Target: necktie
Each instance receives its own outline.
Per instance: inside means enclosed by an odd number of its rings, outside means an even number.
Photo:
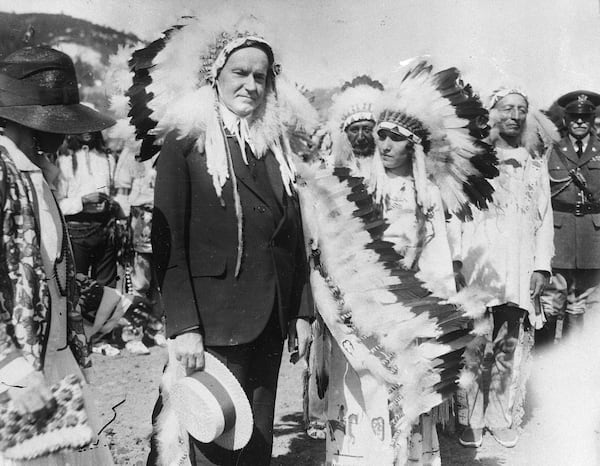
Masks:
[[[577,153],[578,157],[581,157],[583,153],[583,144],[581,140],[577,140],[576,143],[577,149]]]

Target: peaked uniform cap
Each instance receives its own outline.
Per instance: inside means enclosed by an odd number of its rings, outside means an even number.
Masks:
[[[564,108],[564,112],[568,114],[594,114],[598,105],[600,105],[600,95],[594,92],[583,90],[577,90],[565,94],[558,99],[557,103]]]

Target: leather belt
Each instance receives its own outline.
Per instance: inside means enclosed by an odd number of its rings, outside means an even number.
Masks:
[[[65,220],[70,223],[99,223],[104,224],[111,220],[112,216],[111,216],[110,212],[102,212],[96,213],[84,212],[80,212],[73,215],[69,215],[65,216]]]
[[[552,207],[554,211],[574,214],[576,216],[583,216],[587,214],[600,214],[600,203],[577,203],[573,204],[560,201],[556,200],[552,200]]]

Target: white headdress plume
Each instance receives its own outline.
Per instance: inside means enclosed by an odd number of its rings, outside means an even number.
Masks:
[[[110,110],[114,113],[116,118],[125,118],[129,110],[129,102],[126,93],[131,85],[133,74],[129,67],[129,61],[134,50],[143,47],[143,43],[135,43],[137,44],[127,46],[119,45],[116,53],[110,56],[107,69],[104,78],[104,89],[110,100]]]
[[[131,85],[133,74],[131,71],[128,63],[134,50],[143,46],[142,42],[137,44],[126,46],[119,45],[116,53],[110,56],[108,65],[104,79],[104,87],[110,103],[109,108],[113,113],[118,122],[115,125],[108,129],[106,133],[109,139],[117,141],[122,145],[122,149],[129,151],[134,154],[139,153],[140,143],[135,137],[135,127],[129,122],[127,117],[129,110],[129,101],[126,93]]]

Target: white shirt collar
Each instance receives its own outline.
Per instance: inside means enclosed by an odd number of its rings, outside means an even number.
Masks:
[[[590,138],[590,133],[583,138],[581,139],[582,145],[582,151],[585,152]],[[576,151],[577,146],[576,144],[577,138],[575,138],[571,135],[569,135],[569,139],[570,139],[572,144]]]
[[[222,120],[225,127],[230,133],[236,137],[242,153],[242,157],[247,166],[248,162],[245,147],[247,143],[254,154],[256,153],[255,148],[250,135],[250,130],[247,118],[242,118],[236,115],[223,104],[220,102],[220,108]]]
[[[221,103],[220,108],[223,123],[226,129],[232,134],[236,134],[238,131],[238,123],[241,119],[241,118],[228,109],[225,105]]]
[[[41,169],[30,160],[16,145],[11,139],[3,135],[0,135],[0,146],[4,146],[8,151],[11,158],[15,164],[17,168],[21,171],[41,171]]]

